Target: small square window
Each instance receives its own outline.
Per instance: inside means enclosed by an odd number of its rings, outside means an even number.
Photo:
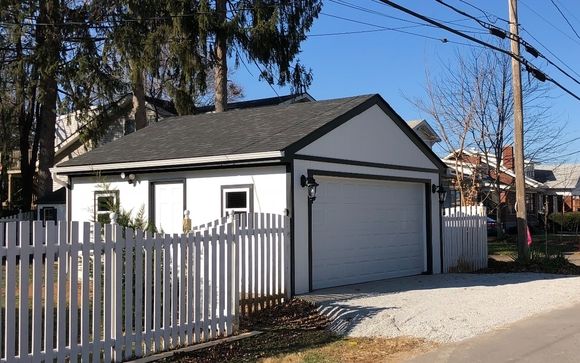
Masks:
[[[114,205],[115,201],[113,196],[98,196],[97,199],[97,211],[99,212],[103,212],[107,211],[108,212],[112,210]]]
[[[228,209],[237,208],[235,209],[243,208],[247,208],[247,197],[248,193],[245,191],[232,191],[230,192],[226,192],[226,208]]]
[[[119,191],[95,191],[95,221],[104,224],[110,223],[110,213],[116,211],[119,198]]]
[[[252,211],[252,185],[243,185],[241,186],[226,186],[222,187],[222,215],[224,216],[236,214],[251,213]]]

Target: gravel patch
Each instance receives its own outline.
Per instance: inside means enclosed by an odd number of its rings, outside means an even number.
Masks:
[[[580,277],[532,273],[509,273],[505,274],[452,274],[409,277],[322,290],[302,297],[319,305],[319,310],[332,320],[330,329],[339,334],[355,337],[392,337],[407,336],[421,338],[443,343],[460,341],[492,330],[531,316],[580,303]]]

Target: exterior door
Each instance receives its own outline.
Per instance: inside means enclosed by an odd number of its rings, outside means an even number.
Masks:
[[[316,200],[312,203],[312,288],[316,289],[397,277],[420,274],[427,270],[426,253],[426,217],[425,184],[406,182],[315,176],[319,186]]]
[[[158,182],[153,184],[154,208],[154,221],[158,232],[173,234],[174,233],[183,233],[182,229],[183,213],[185,208],[184,203],[184,182]]]

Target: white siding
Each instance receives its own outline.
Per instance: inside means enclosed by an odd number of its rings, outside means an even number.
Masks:
[[[434,169],[437,167],[433,163],[413,142],[379,107],[375,105],[362,113],[301,149],[298,154],[360,161]]]
[[[309,289],[308,224],[308,203],[306,190],[300,186],[300,175],[307,175],[309,169],[314,170],[323,170],[350,173],[366,174],[423,179],[427,179],[433,184],[439,184],[439,175],[435,173],[420,172],[377,168],[349,165],[318,162],[300,160],[296,160],[294,164],[294,215],[295,219],[294,230],[295,268],[294,272],[295,280],[295,294],[307,293]],[[441,269],[440,260],[440,237],[439,211],[438,194],[431,194],[431,204],[432,226],[431,230],[432,242],[432,254],[433,258],[432,263],[434,273],[439,273]],[[322,184],[319,188],[323,188]]]
[[[191,212],[192,225],[199,225],[221,217],[221,187],[224,186],[253,184],[253,213],[268,213],[283,214],[287,206],[286,189],[286,173],[284,165],[277,167],[267,167],[236,169],[226,169],[210,170],[194,173],[195,177],[188,177],[187,182],[187,207]]]
[[[253,199],[254,212],[282,214],[287,207],[287,179],[285,166],[267,167],[239,168],[159,173],[142,174],[136,173],[137,181],[136,185],[131,185],[116,175],[112,176],[102,176],[99,180],[108,182],[111,189],[119,190],[121,207],[126,210],[133,210],[134,216],[142,205],[147,216],[149,209],[149,181],[165,181],[181,179],[186,179],[186,208],[191,211],[192,226],[206,223],[221,217],[221,186],[248,184],[253,185]],[[94,221],[93,213],[94,205],[94,192],[100,190],[95,177],[75,177],[71,179],[73,184],[71,208],[72,220],[79,221]]]

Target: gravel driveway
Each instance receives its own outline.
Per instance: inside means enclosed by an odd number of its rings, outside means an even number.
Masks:
[[[558,275],[527,273],[510,273],[508,274],[453,274],[416,276],[322,290],[301,297],[319,304],[319,309],[333,319],[332,329],[340,334],[357,337],[386,337],[409,336],[423,338],[440,342],[454,342],[469,338],[530,316],[580,303],[580,277],[567,277]]]

